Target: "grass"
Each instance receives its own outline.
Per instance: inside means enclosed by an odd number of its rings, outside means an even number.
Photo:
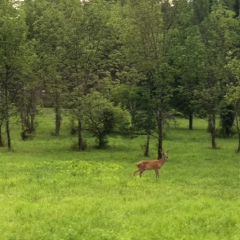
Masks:
[[[164,144],[164,148],[169,150],[169,158],[160,171],[160,178],[156,179],[154,171],[146,171],[141,178],[132,176],[136,168],[136,162],[143,159],[141,146],[145,140],[144,135],[134,139],[125,139],[120,137],[110,138],[110,148],[105,150],[98,150],[91,148],[84,152],[75,152],[70,150],[71,144],[75,141],[75,137],[68,136],[67,121],[63,126],[62,136],[58,138],[50,135],[54,122],[52,114],[46,112],[39,119],[39,126],[38,133],[33,141],[20,141],[20,132],[17,128],[13,129],[13,140],[14,152],[9,152],[5,149],[0,149],[0,235],[2,240],[30,240],[34,239],[54,240],[97,239],[102,240],[167,239],[194,239],[238,240],[240,235],[240,175],[239,156],[235,152],[237,145],[237,139],[217,139],[218,149],[213,151],[210,147],[210,139],[206,129],[206,123],[202,120],[195,120],[195,130],[191,131],[187,130],[187,120],[179,120],[176,128],[169,129]],[[151,158],[156,158],[156,141],[152,138],[151,145]],[[89,137],[88,144],[92,144],[95,140]]]

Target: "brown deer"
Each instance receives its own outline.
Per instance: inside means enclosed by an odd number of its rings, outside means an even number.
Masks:
[[[134,172],[134,176],[137,176],[135,175],[140,174],[140,178],[141,177],[144,171],[147,170],[152,170],[154,169],[157,177],[159,178],[159,170],[165,162],[168,157],[168,151],[164,152],[161,151],[162,155],[161,159],[157,160],[144,160],[137,163],[138,170]]]

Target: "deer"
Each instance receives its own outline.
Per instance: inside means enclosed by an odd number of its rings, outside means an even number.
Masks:
[[[140,177],[141,177],[144,171],[147,170],[152,170],[154,169],[157,177],[159,178],[159,170],[165,162],[168,157],[168,154],[169,150],[165,151],[167,152],[162,152],[162,149],[161,152],[162,156],[161,159],[155,160],[143,160],[137,163],[138,170],[134,172],[134,176],[138,175],[139,173]]]

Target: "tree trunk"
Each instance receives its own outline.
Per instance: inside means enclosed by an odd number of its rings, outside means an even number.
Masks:
[[[33,112],[30,117],[31,121],[30,119],[30,133],[34,133],[35,131],[35,115]]]
[[[37,92],[36,90],[32,90],[31,93],[31,97],[30,101],[32,101],[32,102],[31,106],[29,110],[30,114],[30,129],[31,133],[35,133],[36,130],[35,119],[37,112],[37,100],[38,102]]]
[[[98,147],[99,149],[103,149],[107,147],[108,143],[107,139],[107,135],[104,133],[99,133],[98,136]]]
[[[26,98],[24,101],[25,101],[24,103],[25,107],[20,108],[20,113],[22,125],[22,130],[27,130],[28,133],[31,134],[35,132],[35,121],[36,109],[36,105],[33,97],[27,101],[33,102],[31,104],[27,104],[26,102]]]
[[[10,128],[9,124],[10,124],[9,118],[10,105],[11,105],[9,101],[9,83],[10,78],[11,74],[11,67],[8,65],[5,66],[6,70],[6,74],[5,85],[4,91],[5,101],[4,99],[5,105],[6,126],[7,140],[8,150],[11,150],[11,141],[10,132]]]
[[[131,120],[131,124],[134,125],[135,123],[136,108],[136,101],[132,101],[134,102],[130,102],[130,108]]]
[[[105,137],[100,134],[98,137],[98,148],[101,149],[105,148],[106,146],[106,141]]]
[[[150,137],[150,133],[147,133],[146,145],[145,149],[144,156],[148,157],[149,155],[149,151]]]
[[[4,146],[2,134],[2,124],[0,124],[0,147],[3,147]]]
[[[212,148],[215,149],[216,149],[216,141],[215,132],[212,132]]]
[[[22,110],[20,113],[21,120],[21,124],[22,130],[23,131],[25,127],[23,126],[25,126],[24,122],[24,118]]]
[[[21,114],[22,129],[23,130],[27,129],[29,132],[30,128],[30,120],[27,112],[22,111]]]
[[[78,120],[78,148],[79,150],[83,150],[84,149],[83,144],[82,131],[82,127],[81,122],[82,121]]]
[[[215,113],[212,113],[211,116],[208,121],[209,121],[209,129],[211,136],[211,140],[212,148],[215,149],[216,149],[217,145],[216,147],[216,118]]]
[[[239,122],[239,118],[238,114],[235,115],[236,123],[236,127],[238,135],[238,147],[237,152],[240,153],[240,129]]]
[[[6,130],[7,136],[8,150],[11,150],[11,143],[10,130],[9,121],[7,118],[6,125]]]
[[[61,121],[61,110],[59,106],[56,106],[55,109],[55,136],[59,136],[60,135]]]
[[[189,113],[189,130],[193,130],[193,114],[191,113]]]
[[[238,147],[237,152],[240,153],[240,133],[238,133]]]
[[[157,113],[157,118],[158,134],[158,159],[161,159],[162,155],[161,151],[162,151],[163,134],[163,116],[162,109],[158,108]]]

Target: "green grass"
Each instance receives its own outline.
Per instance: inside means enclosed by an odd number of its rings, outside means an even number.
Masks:
[[[187,130],[187,120],[179,120],[176,128],[169,129],[164,144],[164,149],[169,149],[169,158],[160,171],[160,178],[156,179],[154,171],[146,171],[141,178],[132,176],[136,168],[136,162],[143,159],[141,146],[145,140],[144,136],[133,139],[125,139],[120,137],[110,138],[110,149],[102,150],[91,148],[84,152],[71,151],[70,147],[76,138],[68,135],[67,122],[63,124],[62,136],[58,138],[50,135],[54,122],[51,113],[45,113],[39,119],[38,133],[33,141],[21,141],[18,128],[13,129],[13,141],[14,151],[9,152],[4,148],[0,150],[0,233],[1,239],[37,240],[84,239],[134,240],[165,239],[194,239],[238,240],[240,235],[240,156],[235,153],[237,146],[237,139],[217,139],[218,149],[213,151],[210,147],[210,138],[206,130],[206,122],[202,120],[195,120],[195,130],[191,131]],[[156,158],[156,141],[152,138],[151,145],[151,158]],[[88,145],[94,144],[94,139],[88,137]]]

